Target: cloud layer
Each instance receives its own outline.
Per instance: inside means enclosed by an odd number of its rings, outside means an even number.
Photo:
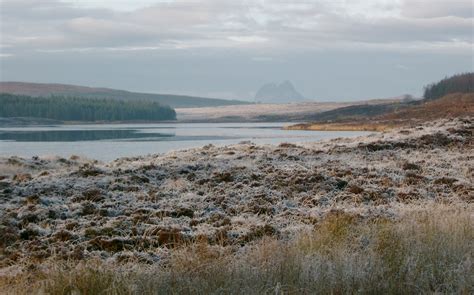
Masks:
[[[213,97],[251,99],[256,90],[264,83],[291,80],[306,97],[324,100],[341,100],[400,95],[406,93],[419,94],[423,85],[458,71],[473,71],[473,5],[471,0],[307,0],[300,1],[280,0],[22,0],[0,0],[0,80],[13,80],[66,83],[165,93],[179,93]]]
[[[209,48],[232,48],[278,50],[308,50],[334,48],[346,48],[394,50],[440,50],[456,52],[472,50],[473,36],[473,6],[471,0],[435,1],[424,0],[334,1],[321,0],[309,1],[288,1],[270,0],[264,1],[184,0],[154,2],[150,1],[140,1],[135,6],[117,5],[112,1],[95,1],[93,7],[87,1],[78,6],[78,1],[36,0],[3,0],[1,4],[2,26],[1,30],[2,36],[1,45],[3,54],[16,54],[37,51],[46,52],[100,50],[143,50]]]

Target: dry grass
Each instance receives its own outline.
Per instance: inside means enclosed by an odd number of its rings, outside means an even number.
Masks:
[[[405,108],[401,110],[383,115],[378,117],[377,120],[396,121],[411,121],[415,120],[422,121],[427,121],[442,118],[451,118],[467,116],[472,116],[474,113],[474,93],[452,93],[435,100],[430,100],[416,106],[409,108]]]
[[[287,130],[302,130],[325,131],[376,131],[381,132],[404,126],[414,125],[419,123],[442,118],[451,118],[467,116],[472,116],[474,113],[474,93],[453,93],[432,101],[427,101],[421,104],[385,114],[369,118],[347,119],[343,122],[323,123],[312,123],[298,124],[286,127]]]
[[[198,243],[175,249],[170,259],[158,265],[147,266],[139,264],[111,265],[104,262],[88,261],[79,263],[51,261],[41,267],[34,267],[17,275],[4,276],[0,283],[0,289],[6,293],[23,294],[45,293],[50,294],[283,294],[347,293],[394,294],[445,293],[472,294],[474,281],[472,264],[474,244],[473,216],[471,207],[464,208],[451,205],[438,206],[418,210],[413,209],[396,220],[382,219],[369,219],[335,210],[318,223],[313,231],[288,240],[279,240],[267,237],[242,248],[232,249]]]
[[[390,130],[394,128],[399,127],[399,125],[393,124],[392,125],[383,123],[382,124],[378,123],[368,123],[356,122],[354,123],[318,123],[298,124],[285,127],[286,130],[300,130],[323,131],[374,131],[381,132]]]

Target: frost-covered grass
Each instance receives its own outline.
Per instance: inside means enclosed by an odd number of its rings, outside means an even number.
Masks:
[[[126,294],[177,293],[181,294],[276,293],[310,294],[323,293],[472,293],[473,279],[472,261],[473,251],[474,185],[473,118],[441,120],[363,137],[302,144],[256,145],[249,142],[225,147],[208,146],[165,154],[120,159],[105,163],[79,158],[0,158],[0,293],[99,294]]]
[[[41,293],[54,294],[293,294],[337,293],[403,294],[442,293],[472,294],[474,281],[473,264],[474,234],[472,208],[452,205],[437,205],[405,211],[396,221],[383,218],[363,219],[358,215],[334,211],[316,225],[314,229],[289,240],[282,240],[266,237],[237,250],[230,250],[220,246],[199,242],[176,248],[167,263],[150,266],[137,263],[120,265],[97,261],[84,261],[79,264],[51,260],[42,267],[32,267],[29,271],[1,280],[1,290],[12,293],[27,294]]]

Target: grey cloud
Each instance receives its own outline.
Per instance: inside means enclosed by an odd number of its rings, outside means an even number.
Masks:
[[[382,20],[372,21],[362,21],[355,23],[343,23],[338,28],[337,32],[341,37],[343,36],[347,39],[357,41],[363,41],[375,43],[406,42],[419,41],[432,42],[448,42],[455,39],[472,42],[472,20],[453,17],[446,17],[439,19],[432,19],[386,18]],[[332,26],[331,22],[326,25]]]
[[[419,8],[421,1],[403,1],[400,7],[385,1],[377,1],[367,7],[379,12],[385,9],[390,12],[390,16],[377,16],[369,18],[363,14],[350,11],[352,6],[345,2],[317,1],[306,1],[295,3],[280,1],[252,2],[248,1],[183,1],[179,0],[169,3],[161,3],[129,12],[121,12],[103,9],[78,8],[64,2],[19,0],[13,2],[9,1],[2,4],[2,12],[6,17],[2,21],[3,27],[4,43],[24,49],[55,50],[77,48],[141,47],[148,48],[172,47],[179,48],[210,47],[272,47],[281,50],[309,49],[315,45],[328,46],[351,42],[359,43],[380,44],[380,48],[389,48],[388,44],[397,44],[397,48],[406,43],[408,48],[411,42],[438,43],[460,42],[472,42],[472,18],[466,18],[466,0],[458,1],[449,9],[440,1],[431,2],[423,14]],[[397,8],[402,12],[396,16]]]
[[[64,0],[0,0],[1,9],[0,70],[1,80],[22,80],[42,82],[56,82],[120,88],[143,91],[184,93],[208,96],[224,96],[230,98],[246,98],[265,82],[291,79],[306,96],[322,99],[349,99],[397,95],[407,93],[417,94],[422,85],[458,71],[474,70],[472,64],[473,30],[472,4],[468,1],[418,0],[306,0],[302,1],[274,0],[259,1],[243,0],[178,0],[158,3],[134,10],[115,10],[111,0],[100,9],[74,5]],[[94,0],[94,7],[99,7],[102,0]]]
[[[115,13],[109,9],[90,8],[88,9],[78,8],[73,6],[69,3],[63,2],[56,0],[4,0],[0,1],[1,15],[4,20],[2,22],[14,21],[25,22],[48,21],[56,21],[65,20],[77,17],[82,17],[86,16],[93,17],[110,17]]]
[[[436,18],[449,16],[453,16],[465,18],[473,18],[474,12],[474,5],[472,0],[452,0],[448,1],[440,0],[435,1],[419,0],[404,0],[402,3],[402,14],[408,17],[423,18]]]

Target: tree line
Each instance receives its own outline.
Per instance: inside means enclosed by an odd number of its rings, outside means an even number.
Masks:
[[[424,89],[424,98],[429,100],[440,98],[448,94],[453,93],[470,93],[474,92],[474,73],[463,73],[448,77],[438,82],[427,85]]]
[[[163,106],[156,102],[143,100],[137,101],[130,101],[107,99],[81,98],[61,96],[41,97],[35,97],[20,95],[13,95],[4,93],[0,95],[0,117],[31,117],[52,119],[66,121],[119,121],[142,120],[156,121],[161,120],[176,120],[176,115],[175,110],[167,106]]]

